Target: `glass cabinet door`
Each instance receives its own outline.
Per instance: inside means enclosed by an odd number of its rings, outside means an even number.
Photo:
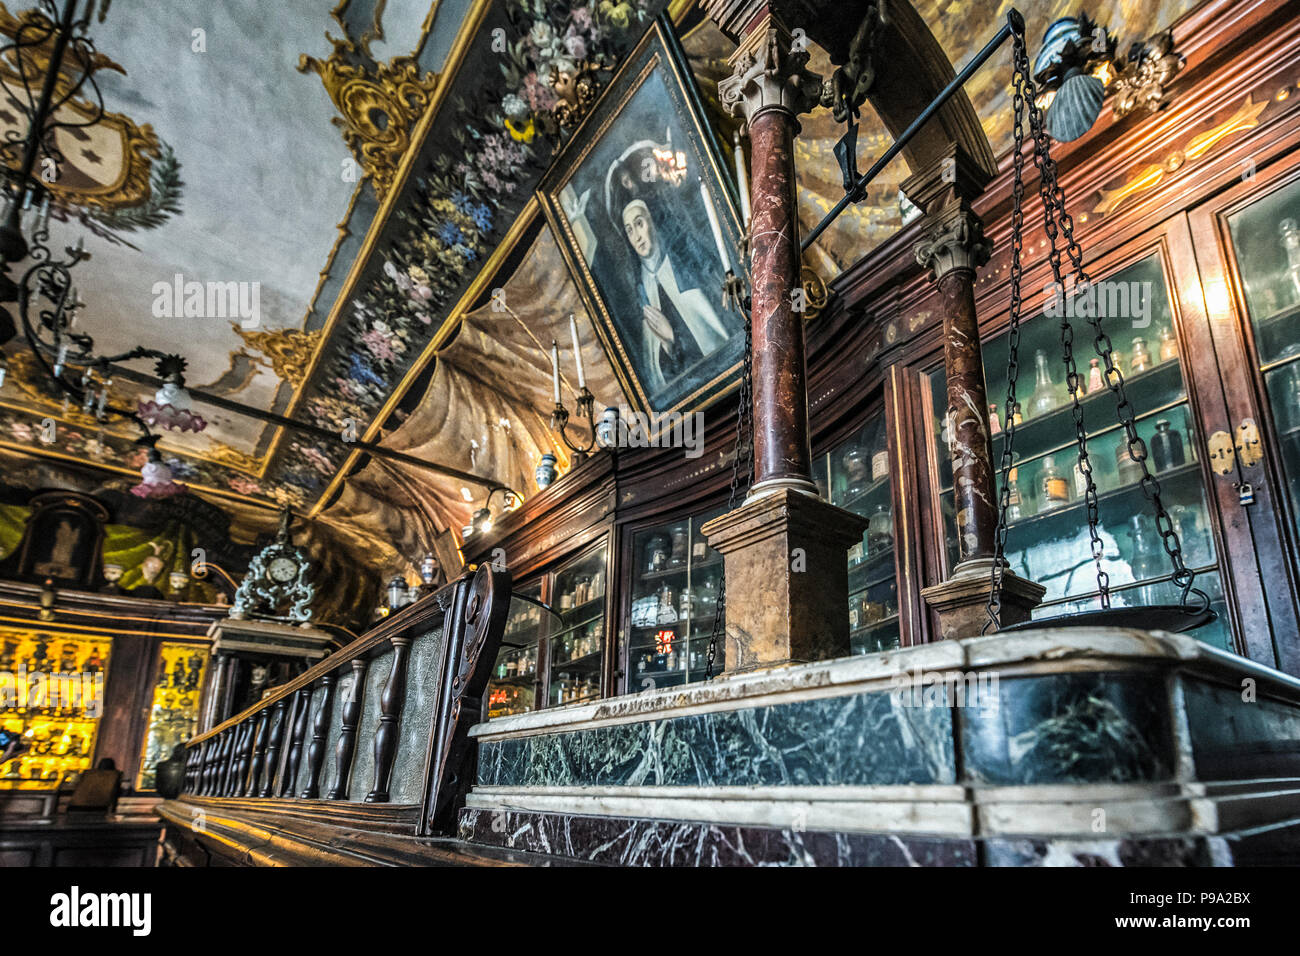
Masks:
[[[722,556],[709,547],[699,528],[724,510],[716,509],[638,532],[632,538],[631,617],[628,627],[628,692],[705,680],[708,646],[718,605],[722,574]],[[714,675],[725,669],[724,640],[719,639],[714,665]]]
[[[899,607],[892,507],[892,491],[885,417],[876,414],[854,435],[824,456],[819,456],[814,463],[814,477],[823,494],[831,503],[868,519],[870,524],[861,541],[848,551],[849,574],[848,579],[850,640],[853,653],[862,654],[897,648],[900,644]]]
[[[1079,377],[1076,383],[1098,502],[1103,571],[1108,575],[1112,606],[1178,603],[1180,590],[1170,580],[1173,570],[1156,529],[1154,511],[1141,490],[1142,467],[1130,458],[1113,397],[1103,380],[1104,366],[1095,351],[1087,310],[1094,308],[1113,344],[1114,356],[1134,408],[1137,431],[1148,448],[1148,465],[1159,482],[1162,501],[1180,538],[1185,565],[1196,572],[1195,586],[1207,594],[1219,619],[1192,633],[1205,642],[1231,650],[1233,645],[1199,456],[1201,444],[1184,381],[1173,314],[1160,257],[1155,253],[1095,283],[1087,296],[1072,296],[1063,304],[1075,331],[1073,352]],[[983,344],[994,468],[1001,462],[1008,410],[1017,419],[1013,465],[1008,474],[1009,500],[1006,557],[1015,572],[1048,588],[1034,618],[1043,619],[1098,607],[1097,566],[1093,558],[1071,398],[1066,381],[1059,315],[1041,315],[1021,323],[1016,407],[1006,410],[1008,347],[1005,332]],[[943,371],[929,375],[941,509],[950,569],[956,558],[950,454],[944,420],[947,404]]]
[[[548,681],[547,706],[556,706],[600,697],[605,633],[606,554],[603,544],[599,549],[576,559],[555,572],[551,592],[551,605],[563,621],[560,629],[549,637],[547,661]]]
[[[1240,273],[1243,298],[1254,338],[1254,363],[1262,377],[1278,441],[1276,447],[1293,516],[1300,516],[1300,179],[1286,185],[1226,217],[1233,258]]]
[[[1213,352],[1222,380],[1224,407],[1206,422],[1222,446],[1235,447],[1235,459],[1215,472],[1231,521],[1224,521],[1224,535],[1233,549],[1234,562],[1244,568],[1233,577],[1245,577],[1254,591],[1239,600],[1244,641],[1250,657],[1300,675],[1300,610],[1297,606],[1297,543],[1300,539],[1300,170],[1293,164],[1274,167],[1236,185],[1188,215],[1187,241],[1205,309],[1206,349]],[[1243,483],[1250,486],[1249,494],[1241,494]]]
[[[489,719],[528,712],[536,709],[539,686],[539,646],[550,624],[551,614],[541,602],[542,586],[539,582],[515,588],[500,649],[486,693]]]

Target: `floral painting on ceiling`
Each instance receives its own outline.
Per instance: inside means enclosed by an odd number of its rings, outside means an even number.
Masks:
[[[536,0],[511,0],[503,5],[501,32],[490,22],[481,29],[471,59],[496,70],[464,70],[453,93],[448,117],[436,125],[440,136],[398,217],[402,231],[377,255],[372,278],[352,301],[345,334],[336,336],[303,408],[305,417],[320,427],[363,432],[419,357],[523,206],[552,156],[618,64],[664,4],[661,0],[614,2],[603,0],[580,6]],[[332,444],[290,441],[275,470],[295,504],[305,504],[324,490],[347,457],[346,450]]]

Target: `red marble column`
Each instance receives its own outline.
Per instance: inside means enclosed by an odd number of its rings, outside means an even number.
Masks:
[[[956,267],[937,281],[943,321],[948,413],[959,562],[993,557],[997,516],[987,411],[988,407],[973,290],[974,270]]]
[[[755,484],[774,481],[812,486],[806,390],[805,332],[800,314],[793,309],[791,292],[800,287],[799,229],[794,181],[793,140],[799,126],[792,112],[779,106],[761,109],[750,121],[752,152],[752,247],[753,392]]]

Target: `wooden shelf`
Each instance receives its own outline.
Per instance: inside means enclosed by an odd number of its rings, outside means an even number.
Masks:
[[[1008,529],[1013,530],[1035,526],[1043,522],[1079,513],[1086,512],[1086,501],[1080,498],[1067,505],[1021,518],[1020,520],[1008,523]],[[1194,460],[1173,468],[1153,475],[1162,483],[1175,481],[1199,472],[1199,462]],[[1134,482],[1105,493],[1098,494],[1097,501],[1099,506],[1119,499],[1141,489],[1141,482]]]
[[[525,686],[535,684],[537,680],[537,673],[535,671],[522,675],[515,675],[503,677],[494,676],[490,679],[490,683],[502,685],[521,686]]]
[[[639,574],[637,579],[641,581],[659,580],[679,575],[684,575],[689,572],[698,573],[712,568],[721,566],[723,562],[719,557],[705,561],[694,563],[689,562],[680,566],[668,568],[657,571],[649,571]]]
[[[874,633],[889,625],[897,624],[900,618],[899,613],[894,613],[877,621],[850,629],[850,638],[863,636]]]
[[[556,672],[581,671],[594,671],[599,670],[601,660],[603,656],[603,651],[597,651],[580,658],[562,661],[551,661],[552,681]]]
[[[852,510],[855,505],[865,501],[882,488],[888,489],[891,476],[887,474],[873,481],[862,491],[852,497],[846,498],[843,502],[833,503],[846,510]]]

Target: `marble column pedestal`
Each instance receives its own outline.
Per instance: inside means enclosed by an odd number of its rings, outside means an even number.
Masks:
[[[971,559],[957,565],[949,579],[921,590],[922,597],[938,617],[939,634],[942,639],[954,639],[981,636],[988,621],[987,606],[991,589],[992,559]],[[1004,626],[1023,623],[1031,619],[1033,609],[1039,605],[1045,592],[1045,586],[1018,576],[1008,570],[1003,573],[1003,587],[1000,611],[1000,623]]]
[[[727,589],[725,661],[727,675],[770,666],[845,657],[851,653],[847,610],[847,549],[862,538],[868,520],[829,504],[820,498],[788,488],[776,488],[705,524],[702,529],[712,547],[723,555]]]

